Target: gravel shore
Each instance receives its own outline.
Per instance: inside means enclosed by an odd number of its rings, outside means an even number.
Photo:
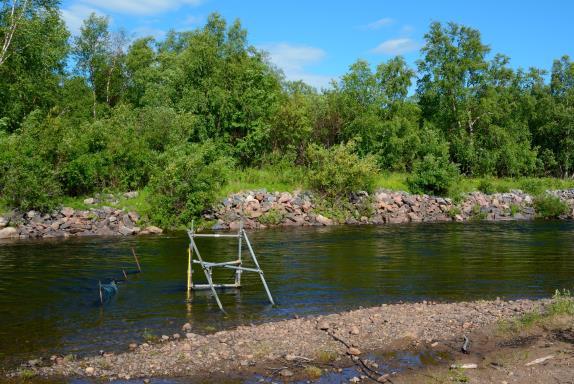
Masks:
[[[449,342],[479,328],[541,308],[550,301],[548,299],[505,301],[500,300],[453,303],[436,303],[430,302],[399,304],[385,304],[375,307],[322,316],[299,318],[250,326],[242,326],[208,335],[185,333],[191,328],[188,324],[182,326],[182,333],[163,337],[155,343],[131,344],[123,354],[106,353],[78,360],[68,359],[53,355],[48,364],[40,364],[25,368],[26,375],[81,377],[116,379],[163,377],[205,377],[209,375],[252,373],[269,374],[269,368],[278,366],[278,362],[297,361],[332,363],[346,359],[347,363],[360,360],[367,352],[380,350],[399,341],[406,345],[436,345]],[[293,372],[287,371],[273,372],[288,380]],[[22,370],[9,375],[22,374]]]

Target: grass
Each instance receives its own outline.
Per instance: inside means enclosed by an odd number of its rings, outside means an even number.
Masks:
[[[149,194],[148,189],[143,189],[138,192],[138,196],[134,198],[125,198],[122,192],[111,193],[117,197],[118,203],[114,204],[105,201],[95,204],[85,204],[84,201],[86,198],[93,197],[93,195],[89,196],[63,197],[62,206],[69,207],[79,210],[86,210],[92,208],[97,208],[105,206],[111,206],[115,208],[122,209],[127,211],[148,212],[150,208],[147,198]]]
[[[230,181],[219,191],[218,197],[222,198],[228,196],[229,194],[248,190],[265,189],[270,192],[279,191],[286,191],[290,192],[300,189],[308,189],[308,186],[305,175],[305,170],[301,167],[270,166],[259,169],[253,168],[248,168],[236,170],[233,174]]]
[[[323,370],[315,366],[308,366],[304,368],[304,375],[310,379],[316,379],[320,378],[323,372],[321,371]]]
[[[554,295],[551,302],[543,312],[533,312],[527,313],[515,319],[502,321],[498,325],[499,331],[503,333],[510,333],[514,334],[523,332],[533,328],[533,327],[548,324],[560,317],[574,317],[574,298],[569,290],[557,290]]]

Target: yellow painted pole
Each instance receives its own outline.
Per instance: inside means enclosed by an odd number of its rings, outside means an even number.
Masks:
[[[188,261],[187,280],[187,291],[189,292],[191,291],[192,281],[192,265],[191,254],[191,250],[188,246]]]

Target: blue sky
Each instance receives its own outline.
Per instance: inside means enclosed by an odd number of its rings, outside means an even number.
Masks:
[[[219,12],[229,21],[239,18],[248,31],[251,44],[268,51],[273,62],[282,69],[290,80],[302,79],[317,87],[327,86],[331,78],[339,78],[357,58],[365,59],[374,65],[400,53],[413,65],[418,56],[418,49],[423,45],[423,37],[431,21],[452,21],[477,28],[482,32],[483,40],[493,51],[510,55],[512,67],[537,67],[549,69],[554,59],[566,54],[574,57],[574,0],[523,1],[513,0],[482,1],[446,0],[425,1],[405,0],[326,1],[218,0],[63,0],[62,14],[72,32],[77,33],[82,20],[92,11],[110,16],[112,29],[123,28],[135,37],[150,35],[160,38],[169,30],[189,30],[202,25],[210,12]]]

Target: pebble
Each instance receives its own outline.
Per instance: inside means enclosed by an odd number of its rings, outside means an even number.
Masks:
[[[287,369],[282,369],[279,373],[280,376],[285,377],[290,377],[294,375],[294,374],[291,370]]]
[[[362,353],[358,348],[354,347],[349,347],[347,351],[348,354],[352,356],[357,356],[361,354]]]
[[[90,367],[85,368],[85,373],[89,375],[93,374],[95,372],[95,368],[90,366]]]
[[[359,328],[356,326],[352,326],[349,332],[352,335],[358,335],[359,333]]]

